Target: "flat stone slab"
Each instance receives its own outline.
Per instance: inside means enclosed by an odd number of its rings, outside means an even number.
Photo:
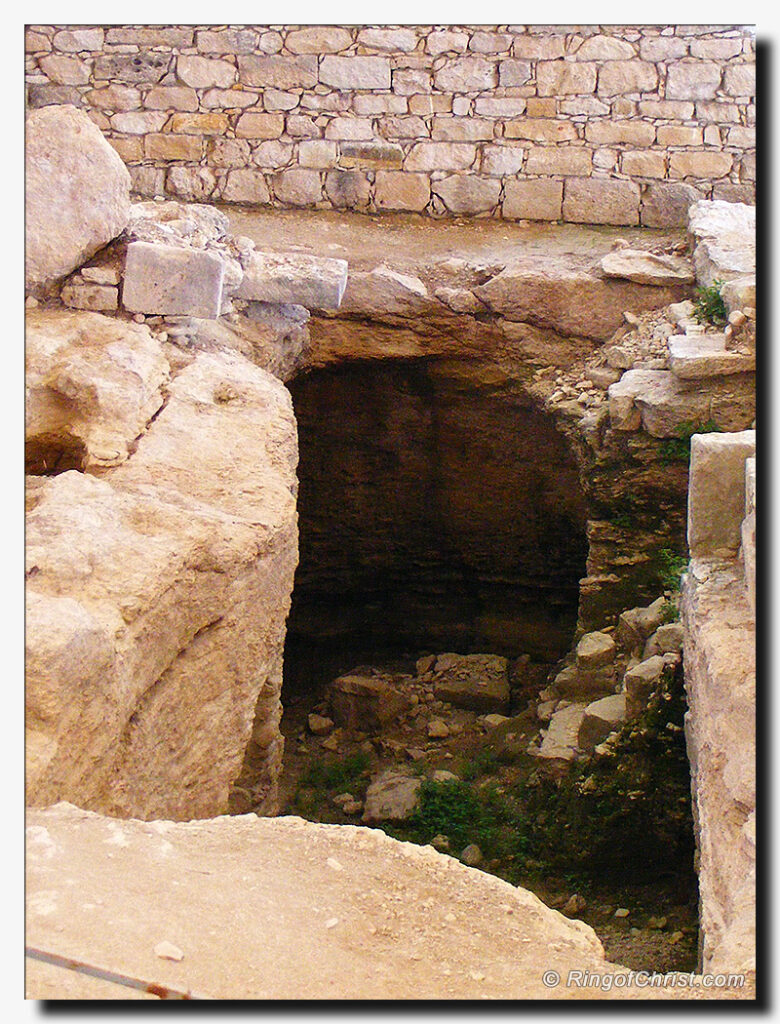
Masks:
[[[695,997],[696,989],[620,984],[602,989],[591,985],[544,987],[544,971],[555,971],[564,980],[571,970],[626,975],[628,969],[608,962],[592,928],[548,908],[533,894],[427,847],[398,842],[376,829],[308,822],[296,817],[259,818],[252,814],[183,823],[115,820],[63,805],[27,811],[27,944],[201,997],[215,999],[481,999],[677,999]],[[27,997],[106,996],[105,988],[84,975],[27,961]],[[163,942],[178,947],[180,961],[159,956]]]
[[[482,654],[462,655],[447,653],[438,656],[434,669],[434,692],[437,699],[446,701],[456,706],[483,713],[495,713],[504,714],[509,711],[510,693],[507,659],[499,656]]]
[[[578,747],[583,750],[591,750],[627,719],[626,694],[615,694],[593,702],[587,706],[578,733]]]
[[[128,245],[122,294],[122,304],[128,311],[152,314],[187,315],[199,318],[215,318],[220,316],[225,264],[218,256],[203,250],[137,241]]]
[[[339,308],[347,283],[348,264],[346,260],[329,258],[295,253],[267,253],[254,251],[244,264],[244,277],[235,297],[278,304],[299,304],[311,310],[335,310]]]
[[[683,258],[670,255],[658,255],[641,250],[621,249],[610,253],[603,257],[600,264],[601,268],[608,277],[622,278],[640,284],[650,284],[661,285],[694,282],[694,276],[690,261]]]
[[[562,767],[575,760],[580,752],[579,741],[579,733],[585,714],[585,704],[571,704],[570,706],[555,712],[550,720],[547,733],[543,740],[537,755],[540,759],[556,763],[555,767]]]
[[[700,335],[695,338],[681,337],[671,337],[668,342],[670,357],[669,365],[676,377],[686,380],[722,376],[755,371],[756,360],[755,351],[741,352],[725,350],[725,336],[723,336],[723,348],[717,343],[710,342],[707,335]]]

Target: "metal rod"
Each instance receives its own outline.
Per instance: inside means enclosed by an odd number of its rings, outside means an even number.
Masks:
[[[103,980],[129,987],[154,995],[161,999],[180,999],[185,1000],[206,998],[201,996],[197,996],[190,991],[182,992],[160,983],[149,982],[54,953],[28,946],[25,950],[25,956]]]

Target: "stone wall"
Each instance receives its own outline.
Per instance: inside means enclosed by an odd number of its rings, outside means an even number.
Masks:
[[[755,189],[754,36],[741,26],[427,26],[383,27],[149,26],[73,27],[33,25],[26,32],[28,99],[30,106],[71,103],[86,109],[129,167],[135,190],[143,195],[168,194],[179,198],[292,207],[417,211],[433,216],[490,215],[504,218],[654,226],[684,225],[689,204],[700,197],[752,203]]]

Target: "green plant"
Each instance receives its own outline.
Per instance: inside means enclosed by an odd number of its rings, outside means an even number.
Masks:
[[[662,614],[662,623],[672,623],[680,620],[679,609],[676,603],[677,602],[666,600],[663,605]]]
[[[659,579],[664,589],[673,593],[679,592],[681,575],[686,571],[688,564],[688,557],[677,553],[670,549],[661,549],[658,554],[659,570]]]
[[[370,756],[362,751],[358,751],[339,761],[331,759],[313,762],[300,779],[298,792],[308,790],[321,796],[330,792],[341,792],[358,788],[364,784],[363,776],[370,763]]]
[[[694,308],[694,317],[699,323],[717,326],[723,326],[727,323],[728,313],[721,292],[724,282],[716,279],[711,286],[701,286],[697,290]]]
[[[694,434],[700,434],[716,432],[720,432],[720,428],[714,421],[710,420],[702,423],[695,423],[691,421],[687,421],[679,425],[676,430],[676,438],[665,440],[660,447],[661,461],[665,464],[679,461],[688,463],[690,456],[690,447],[691,439]]]
[[[480,747],[471,758],[463,763],[460,774],[464,780],[468,782],[473,781],[485,775],[493,775],[498,772],[500,765],[499,759],[496,753],[488,747]]]

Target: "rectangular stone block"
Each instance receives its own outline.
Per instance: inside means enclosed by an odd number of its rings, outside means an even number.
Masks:
[[[468,143],[432,142],[428,143],[422,142],[414,145],[405,158],[405,169],[413,171],[452,170],[464,170],[469,168],[473,163],[476,156],[476,146]]]
[[[339,307],[346,287],[348,266],[346,260],[326,258],[295,253],[267,253],[253,252],[244,270],[244,278],[236,294],[240,298],[279,304],[298,304],[312,310],[334,310]]]
[[[525,171],[529,174],[554,174],[584,176],[591,174],[592,164],[592,156],[590,150],[580,147],[534,147],[529,150]]]
[[[626,225],[636,225],[639,221],[639,186],[632,182],[606,179],[580,178],[572,178],[566,179],[564,192],[563,215],[565,220],[580,223]]]
[[[699,151],[690,151],[686,152],[673,152],[670,157],[670,178],[683,178],[690,177],[702,179],[710,179],[724,177],[731,171],[733,160],[731,153]]]
[[[673,100],[698,100],[714,98],[721,82],[722,70],[720,64],[704,61],[682,61],[669,66],[667,75],[666,98]]]
[[[438,141],[477,141],[492,140],[494,132],[494,122],[474,117],[438,116],[433,117],[432,138]]]
[[[201,157],[202,141],[200,137],[186,136],[180,136],[169,134],[149,134],[144,139],[144,147],[147,158],[154,160],[184,160],[197,163]]]
[[[203,318],[219,317],[225,264],[219,257],[206,251],[137,241],[128,245],[122,293],[122,304],[128,311],[152,314],[186,315]]]
[[[750,97],[755,96],[755,64],[749,64],[731,65],[726,68],[723,81],[724,90],[729,96]]]
[[[658,73],[654,64],[639,60],[611,61],[602,65],[599,71],[598,96],[622,96],[628,94],[651,92],[657,88],[658,82]]]
[[[263,139],[278,138],[284,130],[284,115],[277,113],[246,112],[240,116],[235,129],[237,138],[256,138]]]
[[[691,101],[668,100],[640,100],[638,107],[640,115],[658,119],[689,120],[693,118],[694,106]]]
[[[389,58],[369,56],[355,56],[339,57],[330,55],[322,58],[319,68],[319,82],[341,89],[389,89],[391,85],[391,68]]]
[[[423,211],[430,200],[430,181],[427,175],[404,172],[380,171],[376,174],[375,185],[375,203],[378,208],[392,210]]]
[[[342,142],[339,147],[339,164],[343,167],[386,168],[400,168],[403,161],[403,149],[398,145],[379,141],[375,142]]]
[[[660,146],[701,146],[702,142],[702,129],[692,127],[671,125],[669,126],[659,126],[657,130],[657,141]]]
[[[444,92],[463,93],[479,92],[494,89],[497,83],[497,69],[496,62],[483,57],[463,57],[448,60],[441,69],[436,72],[434,78],[436,89]]]
[[[539,96],[559,96],[563,94],[589,94],[594,92],[596,87],[597,67],[596,63],[574,63],[561,61],[540,61],[537,65],[536,71],[537,77],[537,89]]]
[[[337,158],[337,145],[334,141],[316,140],[305,140],[299,143],[298,152],[298,161],[301,167],[329,169],[336,166]]]
[[[251,54],[257,46],[257,32],[253,29],[245,28],[241,29],[230,29],[214,31],[197,31],[196,36],[197,49],[202,53],[231,54]]]
[[[600,144],[625,143],[631,145],[643,147],[652,145],[656,136],[656,130],[654,125],[644,122],[611,120],[589,122],[585,128],[585,136],[588,141]]]
[[[484,147],[482,151],[481,172],[488,175],[502,177],[507,175],[514,176],[521,170],[524,158],[525,150],[522,146],[510,145],[492,145]]]
[[[286,55],[260,56],[253,54],[238,56],[239,81],[246,85],[279,88],[277,89],[310,88],[317,84],[318,64],[316,56],[296,56]]]
[[[571,141],[577,138],[577,129],[575,125],[565,120],[561,120],[538,118],[530,118],[521,120],[506,122],[504,128],[504,138],[517,138],[548,142],[560,142]]]
[[[662,179],[666,176],[666,156],[662,153],[647,151],[624,152],[621,159],[621,168],[624,174],[641,177],[648,177]]]
[[[746,510],[745,495],[745,460],[755,456],[756,431],[749,430],[732,433],[694,434],[691,440],[688,507],[688,544],[693,558],[732,556],[737,553],[741,540],[741,529]]]
[[[511,219],[524,219],[546,221],[556,221],[561,218],[562,206],[563,183],[555,180],[538,179],[525,181],[510,180],[505,183],[505,197],[502,209],[503,217]]]
[[[515,117],[524,113],[526,108],[526,100],[521,97],[506,97],[502,98],[484,97],[478,97],[475,102],[475,110],[477,114],[490,117]]]
[[[175,113],[170,120],[169,125],[171,132],[193,135],[224,135],[229,125],[229,121],[226,115],[214,113]]]

